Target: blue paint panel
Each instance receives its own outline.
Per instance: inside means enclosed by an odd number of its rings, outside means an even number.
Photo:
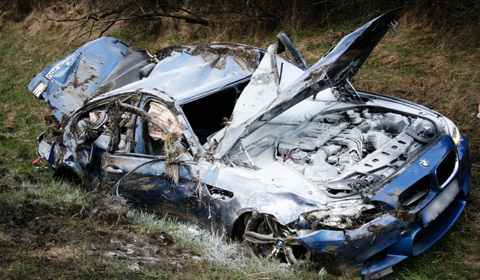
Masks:
[[[319,230],[310,235],[304,236],[300,238],[305,247],[319,251],[323,252],[327,251],[328,247],[338,247],[347,244],[345,234],[341,231]]]
[[[425,251],[441,238],[448,230],[454,223],[458,218],[466,205],[466,201],[457,199],[453,201],[447,209],[438,217],[434,221],[434,222],[418,233],[416,235],[414,241],[412,253],[415,256]]]
[[[446,136],[420,156],[420,159],[424,159],[429,160],[430,166],[426,168],[421,166],[417,161],[413,163],[403,172],[381,191],[377,195],[372,198],[372,201],[381,201],[387,203],[394,208],[398,208],[398,197],[405,189],[407,187],[413,184],[428,175],[435,176],[435,169],[436,167],[450,150],[454,148],[454,144],[450,136]],[[433,193],[436,191],[433,188]]]
[[[468,195],[470,184],[470,178],[471,162],[468,147],[468,141],[462,134],[461,136],[461,140],[457,149],[458,153],[459,161],[459,167],[458,174],[457,176],[465,178],[463,184],[460,182],[459,184],[461,188],[461,190],[464,196]]]
[[[50,108],[57,119],[61,120],[63,115],[68,115],[74,110],[82,106],[85,100],[92,94],[115,67],[124,55],[129,47],[118,40],[110,37],[105,37],[90,42],[84,45],[66,57],[47,68],[33,79],[28,86],[28,89],[38,97],[45,99]],[[37,86],[41,87],[42,83],[47,86],[42,92]]]
[[[303,245],[317,255],[326,252],[333,254],[328,261],[344,265],[347,267],[356,267],[360,270],[366,261],[371,257],[392,245],[398,240],[399,236],[398,231],[404,224],[396,218],[390,215],[385,215],[380,218],[373,221],[355,230],[346,230],[345,232],[336,230],[320,230],[300,239]],[[368,271],[375,271],[377,270],[369,267]],[[385,268],[379,266],[380,270]]]

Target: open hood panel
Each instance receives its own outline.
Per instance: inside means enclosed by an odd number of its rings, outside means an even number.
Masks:
[[[255,106],[260,107],[264,106],[265,109],[259,112],[242,123],[234,122],[230,123],[225,129],[224,136],[217,149],[216,157],[222,157],[232,146],[243,133],[248,126],[255,121],[261,118],[267,120],[274,118],[275,116],[308,97],[328,87],[339,87],[345,85],[350,78],[353,77],[378,43],[388,31],[395,26],[397,21],[406,11],[406,7],[402,7],[387,12],[369,22],[343,38],[340,42],[321,58],[318,62],[308,69],[286,88],[277,94],[277,96],[273,101],[270,99],[265,99],[268,103]],[[271,88],[271,83],[265,83],[265,87]],[[261,89],[256,85],[256,92],[261,92]],[[234,112],[233,119],[238,119]],[[272,71],[272,75],[278,75]],[[236,106],[243,106],[243,103]],[[271,76],[271,81],[275,78]],[[261,68],[256,71],[262,71]]]

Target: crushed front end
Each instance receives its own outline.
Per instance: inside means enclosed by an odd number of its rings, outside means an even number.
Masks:
[[[254,244],[253,248],[257,251],[269,251],[278,258],[279,252],[284,260],[292,264],[305,257],[314,261],[330,273],[360,275],[366,279],[373,279],[392,273],[392,266],[409,257],[418,255],[426,250],[442,237],[458,218],[465,206],[470,182],[470,162],[466,138],[460,135],[457,146],[449,135],[445,135],[425,152],[415,159],[414,163],[405,168],[398,176],[386,183],[383,189],[367,201],[375,207],[360,206],[345,206],[338,211],[334,209],[328,212],[323,210],[311,211],[300,216],[298,220],[287,225],[280,225],[271,221],[263,223],[272,230],[264,230],[257,235],[251,232],[259,233],[258,228],[248,228],[245,237],[247,244]]]

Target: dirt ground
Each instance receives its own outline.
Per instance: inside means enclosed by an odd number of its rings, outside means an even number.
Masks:
[[[201,255],[177,244],[172,236],[164,232],[149,233],[126,218],[128,207],[122,199],[104,194],[94,194],[85,206],[77,204],[64,204],[53,206],[36,201],[36,197],[28,197],[22,201],[8,202],[0,202],[0,273],[0,278],[23,278],[22,266],[31,265],[37,268],[38,274],[32,278],[69,278],[73,276],[86,277],[90,274],[98,278],[115,276],[126,277],[142,274],[157,274],[174,273],[200,265]],[[29,180],[27,175],[13,175],[3,168],[0,172],[0,194],[26,187],[23,180]],[[114,261],[121,267],[118,271],[111,271],[105,264]]]

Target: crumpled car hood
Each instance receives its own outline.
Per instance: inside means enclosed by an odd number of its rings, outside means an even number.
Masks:
[[[274,87],[273,81],[278,80],[278,75],[271,63],[260,62],[267,67],[260,67],[254,74],[251,81],[255,86],[248,85],[240,97],[245,101],[236,103],[231,122],[224,131],[223,137],[217,148],[215,157],[221,158],[244,133],[248,126],[259,119],[269,120],[306,98],[328,87],[337,87],[345,85],[350,78],[354,76],[363,63],[386,33],[395,26],[396,22],[406,11],[405,6],[387,12],[369,22],[343,38],[339,43],[326,54],[315,64],[307,70],[285,89],[281,91]],[[258,98],[267,91],[271,92],[273,86],[276,98]],[[256,104],[250,107],[250,111],[243,108],[247,104]],[[248,116],[236,116],[236,114],[243,114],[247,112]],[[257,80],[264,78],[266,82],[262,83]],[[270,59],[270,55],[266,55],[263,60]],[[265,78],[266,74],[270,77]]]

